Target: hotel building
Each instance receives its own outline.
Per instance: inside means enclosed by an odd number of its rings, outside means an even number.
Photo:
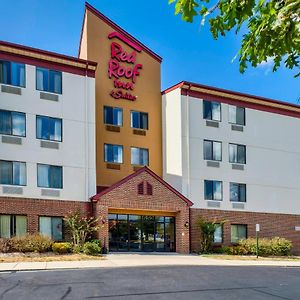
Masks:
[[[57,240],[64,240],[63,217],[70,211],[79,210],[85,215],[99,216],[102,226],[97,235],[110,251],[156,251],[188,253],[199,250],[200,235],[195,222],[200,215],[209,220],[226,221],[216,232],[214,242],[218,245],[235,243],[241,238],[255,235],[255,224],[261,224],[261,236],[283,236],[293,241],[295,253],[300,251],[300,207],[298,203],[299,185],[300,145],[295,138],[300,130],[300,106],[187,82],[183,82],[160,93],[160,57],[90,5],[86,3],[78,56],[75,58],[0,41],[0,238],[38,231]]]

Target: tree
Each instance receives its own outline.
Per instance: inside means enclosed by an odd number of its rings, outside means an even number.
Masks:
[[[73,245],[76,247],[82,247],[85,242],[87,238],[91,236],[94,232],[98,231],[100,227],[99,224],[99,219],[92,217],[85,217],[81,216],[80,212],[78,210],[67,215],[64,219],[65,223],[71,234],[72,238]]]
[[[181,14],[184,21],[189,22],[193,22],[194,18],[199,15],[202,17],[201,23],[203,26],[208,18],[213,39],[217,39],[221,36],[225,36],[227,32],[234,30],[237,35],[240,31],[244,33],[242,37],[241,47],[237,55],[239,57],[240,71],[243,74],[250,63],[254,67],[265,61],[273,60],[273,72],[279,68],[282,62],[287,68],[296,70],[295,78],[300,75],[300,67],[299,63],[300,51],[300,0],[169,0],[169,4],[175,3],[175,14]]]
[[[212,252],[212,247],[214,239],[214,234],[217,228],[221,226],[223,226],[226,221],[225,220],[217,222],[216,220],[211,221],[207,221],[201,217],[199,217],[197,221],[197,225],[200,230],[201,233],[200,250],[201,253],[208,253]]]

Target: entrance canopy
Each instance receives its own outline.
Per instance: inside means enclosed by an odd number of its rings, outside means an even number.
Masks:
[[[169,227],[166,217],[172,217],[175,225],[176,252],[189,253],[189,207],[194,204],[181,194],[147,167],[144,167],[139,170],[92,197],[96,217],[101,217],[104,224],[100,229],[99,236],[108,248],[112,239],[112,229],[109,236],[109,219],[114,219],[118,223],[119,215],[127,220],[122,226],[124,227],[121,231],[119,224],[114,230],[114,243],[115,247],[130,247],[130,234],[126,235],[129,229],[134,226],[129,218],[136,218],[138,221],[137,226],[140,226],[140,230],[136,230],[136,234],[131,245],[132,248],[138,247],[139,251],[150,251],[149,248],[155,251],[161,247],[165,252],[170,246],[168,239],[170,237],[165,235],[165,229]],[[163,227],[164,233],[159,239],[158,231],[162,232]],[[175,250],[173,242],[171,251]]]

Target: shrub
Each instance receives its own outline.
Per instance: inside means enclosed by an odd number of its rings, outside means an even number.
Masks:
[[[1,240],[0,238],[0,253],[8,253],[13,251],[12,247],[12,243],[11,239],[6,238],[2,238]]]
[[[64,218],[64,219],[67,229],[70,233],[72,237],[72,244],[78,246],[78,245],[82,246],[89,237],[91,237],[94,232],[98,231],[99,227],[99,220],[98,218],[90,217],[85,217],[81,215],[80,211],[76,211],[71,213]]]
[[[259,239],[258,255],[262,256],[284,256],[289,255],[292,247],[292,242],[284,238],[275,237],[270,239],[265,238]],[[252,254],[252,255],[256,254],[256,239],[254,238],[247,238],[249,239],[244,239],[239,241],[239,246],[245,248],[247,253],[248,254]]]
[[[101,249],[102,247],[102,245],[101,240],[97,239],[93,239],[89,241],[89,242],[97,244]]]
[[[207,221],[201,217],[197,219],[197,225],[200,230],[201,237],[200,244],[200,253],[209,253],[213,252],[213,244],[214,234],[216,230],[219,226],[223,226],[223,225],[226,221],[224,220],[220,222],[218,222],[215,220],[211,221]]]
[[[38,252],[40,253],[50,251],[52,246],[53,241],[49,238],[49,237],[38,234],[33,234],[31,235],[30,234],[20,237],[14,237],[11,239],[12,243],[12,249],[13,251],[22,252]]]
[[[63,254],[70,253],[72,249],[72,247],[70,243],[64,242],[56,242],[58,243],[53,243],[52,246],[52,251],[55,253],[59,254]]]
[[[83,250],[84,254],[89,255],[96,255],[101,253],[101,249],[99,245],[97,243],[91,242],[86,242],[83,246]]]
[[[77,254],[82,252],[83,251],[83,247],[80,245],[73,245],[72,252]]]
[[[292,242],[286,239],[278,237],[276,237],[272,239],[271,243],[272,251],[273,255],[283,255],[285,256],[290,255],[292,247]]]

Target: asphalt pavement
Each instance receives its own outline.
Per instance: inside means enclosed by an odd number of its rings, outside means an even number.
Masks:
[[[186,300],[193,299],[201,300],[220,299],[230,300],[241,299],[246,300],[277,299],[300,299],[300,267],[236,266],[157,266],[153,267],[143,266],[139,267],[99,268],[68,270],[18,271],[0,272],[0,300],[13,299],[38,300],[49,299],[119,299],[123,300],[166,299],[182,299]]]

